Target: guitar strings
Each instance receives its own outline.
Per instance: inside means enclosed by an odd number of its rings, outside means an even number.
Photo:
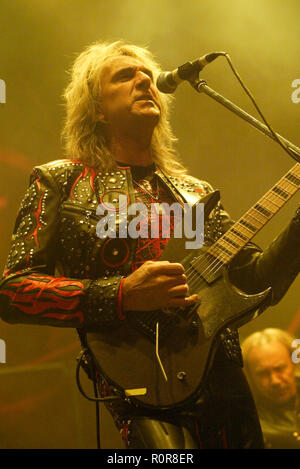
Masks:
[[[275,196],[273,189],[276,187],[285,190],[289,195],[289,196],[293,195],[289,189],[289,184],[294,185],[298,190],[298,187],[289,180],[287,180],[286,176],[292,174],[294,177],[293,171],[297,172],[298,169],[300,174],[300,166],[298,163],[284,176],[262,197],[259,200],[256,204],[260,204],[263,203],[263,207],[268,208],[271,214],[271,216],[266,216],[257,210],[253,205],[246,214],[253,219],[260,225],[259,227],[255,226],[254,227],[256,231],[248,230],[251,234],[250,238],[246,242],[242,244],[237,252],[244,247],[247,242],[259,231],[270,218],[277,213],[277,212],[285,203],[289,198],[287,199],[282,198],[277,192]],[[214,260],[212,264],[208,266],[204,273],[212,266],[215,270],[210,272],[216,273],[219,267],[223,265],[223,259],[225,264],[228,263],[228,259],[222,253],[219,254],[217,259]],[[224,238],[225,232],[222,236],[212,247],[216,245],[219,241],[224,242],[232,248],[232,247]],[[260,216],[267,219],[263,222],[253,214],[253,211],[259,212]],[[191,272],[197,280],[197,272],[191,268],[185,273],[189,274]],[[237,245],[240,241],[240,238],[236,235],[229,229],[230,235],[235,237],[235,239],[238,239]],[[278,205],[275,201],[277,196],[282,202],[282,205]],[[279,209],[273,212],[272,205],[277,207]],[[221,258],[221,263],[218,263],[218,258]],[[193,282],[193,278],[191,277],[191,282]],[[241,221],[244,217],[240,218]],[[243,226],[244,229],[247,228]],[[199,267],[200,265],[196,266]]]
[[[269,208],[272,215],[273,216],[276,212],[275,213],[271,210],[271,206],[272,204],[277,206],[279,205],[273,202],[275,201],[270,199],[267,197],[268,193],[274,199],[275,196],[272,194],[272,190],[270,190],[264,197],[259,200],[265,199],[267,201],[266,202],[265,206]],[[203,273],[207,271],[210,267],[212,273],[216,273],[219,267],[224,265],[216,260],[211,263],[206,269]],[[195,288],[196,284],[192,281],[196,278],[196,279],[200,277],[198,275],[197,277],[197,272],[194,271],[194,279],[191,275],[190,279],[191,281],[190,285]],[[218,256],[224,259],[223,260],[228,262],[225,257],[222,254]],[[284,183],[284,189],[288,189],[288,185]],[[259,228],[256,227],[257,231],[264,225],[259,221],[259,223],[263,225]],[[287,200],[284,200],[279,196],[278,197],[284,202]],[[222,238],[220,238],[214,245],[218,243],[221,239]],[[241,246],[240,247],[241,250],[246,243],[245,244]],[[252,238],[255,234],[257,233],[252,233]],[[192,270],[190,269],[186,272],[188,273]],[[198,263],[198,267],[202,265]],[[281,208],[283,204],[282,205],[278,207]],[[225,241],[226,243],[226,240],[222,240]],[[266,218],[269,219],[269,217]],[[250,237],[249,240],[251,239]]]
[[[272,204],[277,206],[278,207],[278,204],[274,202],[274,200],[268,198],[267,196],[269,193],[271,197],[275,198],[275,195],[272,194],[272,190],[270,190],[264,197],[260,199],[258,203],[263,199],[267,200],[265,206],[269,208],[272,215],[273,216],[276,212],[274,213],[271,209]],[[220,265],[218,262],[213,261],[207,268],[204,272],[206,272],[211,267],[211,272],[216,273]],[[261,226],[259,228],[255,227],[257,231],[265,224],[261,222],[261,221],[252,215],[252,219],[254,217]],[[222,239],[224,235],[222,235],[222,236],[213,246],[217,244],[220,240],[226,243],[227,244],[231,244],[225,241],[227,240]],[[223,260],[228,262],[228,261],[225,256],[221,254],[221,255],[218,256]],[[288,184],[284,184],[284,189],[288,188]],[[246,243],[243,243],[240,247],[240,249],[242,249]],[[252,238],[256,233],[251,232]],[[279,196],[278,197],[284,202],[286,201]],[[190,278],[192,284],[193,282],[193,278],[191,277]],[[234,238],[238,238],[237,236],[233,234]],[[189,272],[193,269],[191,269],[186,272],[189,274]],[[196,272],[194,278],[198,276]],[[199,263],[197,267],[201,267]],[[268,217],[264,217],[268,219],[270,218]],[[283,204],[279,207],[280,208],[281,208]],[[249,211],[250,213],[251,209],[251,207]],[[214,270],[212,270],[213,267]],[[250,237],[249,240],[251,239]]]
[[[274,214],[275,216],[276,210],[274,213],[272,209],[271,210],[272,205],[276,205],[280,209],[288,199],[284,199],[277,194],[276,196],[272,193],[272,188],[268,193],[257,202],[258,203],[264,199],[266,201],[265,206],[265,207],[269,208],[270,214],[271,212],[271,217],[265,217],[268,221]],[[262,222],[253,215],[253,213],[247,213],[254,218],[261,226],[257,228],[257,226],[254,228],[256,228],[256,232],[254,234],[251,230],[251,236],[249,240],[253,237],[260,228],[262,228],[265,223],[266,222]],[[282,200],[283,203],[280,207],[275,201],[274,203],[275,196]],[[224,235],[213,245],[213,246],[218,243],[218,241],[225,242],[225,243],[231,245],[226,240],[222,239]],[[286,182],[284,185],[284,190],[288,189],[288,183]],[[226,257],[222,254],[218,256],[225,260],[226,262]],[[238,236],[231,232],[230,234],[239,239]],[[244,244],[240,245],[240,249],[242,249],[246,243],[242,243]],[[255,211],[254,207],[250,208],[249,212],[254,209]],[[271,199],[266,196],[270,195]],[[229,229],[227,233],[229,233],[231,229]],[[286,181],[281,181],[284,182]],[[288,190],[286,191],[289,192]],[[291,193],[290,196],[292,195]]]
[[[281,182],[280,188],[286,191],[291,197],[292,194],[289,189],[289,184],[298,188],[297,186],[290,181],[287,182],[285,176],[259,200],[256,204],[263,202],[265,208],[269,209],[271,216],[267,216],[258,211],[259,215],[267,219],[263,223],[251,213],[255,210],[255,207],[251,207],[247,213],[261,225],[260,227],[255,226],[256,230],[255,233],[251,232],[251,236],[248,241],[242,244],[239,249],[235,254],[246,245],[249,240],[262,228],[267,221],[271,219],[290,197],[284,199],[278,194],[273,194],[273,188],[279,186],[277,185]],[[212,263],[208,265],[202,273],[203,274],[210,270],[213,275],[217,274],[218,269],[228,262],[225,256],[221,253]],[[196,288],[198,280],[202,278],[197,274],[197,271],[190,266],[186,272],[187,276],[191,275],[189,278],[189,283],[192,288]],[[208,252],[201,256],[200,262],[193,264],[200,269],[204,266],[207,259],[206,254],[214,255]],[[222,239],[226,233],[224,233],[211,247],[215,246],[220,241],[230,245],[226,240]],[[291,173],[295,169],[300,169],[299,163],[287,173]],[[283,202],[282,205],[277,204],[278,198]],[[234,236],[240,240],[237,235],[231,232],[230,234]],[[273,211],[271,206],[276,206],[277,210]],[[228,231],[229,233],[232,226]]]

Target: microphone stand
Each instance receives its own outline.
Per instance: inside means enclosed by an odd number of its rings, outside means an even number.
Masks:
[[[274,140],[277,141],[276,138],[269,129],[268,127],[256,119],[239,107],[224,97],[208,86],[204,79],[196,79],[192,78],[189,82],[194,89],[199,93],[203,92],[249,123],[260,131]],[[283,137],[278,134],[274,132],[277,137],[283,142],[285,143],[290,153],[292,153],[294,159],[300,164],[300,149],[295,145]]]

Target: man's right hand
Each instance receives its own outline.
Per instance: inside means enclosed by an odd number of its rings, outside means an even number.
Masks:
[[[198,299],[198,295],[188,296],[189,290],[187,283],[187,279],[184,273],[184,267],[178,263],[171,263],[167,261],[147,261],[134,272],[124,279],[122,289],[122,305],[123,311],[148,311],[170,307],[187,307],[196,303]]]

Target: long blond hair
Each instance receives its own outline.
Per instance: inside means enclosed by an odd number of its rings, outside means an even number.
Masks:
[[[80,160],[91,166],[106,170],[113,167],[115,163],[109,150],[106,139],[103,125],[98,119],[100,95],[100,72],[105,61],[109,58],[124,55],[140,59],[144,65],[151,69],[155,76],[161,69],[148,49],[126,43],[122,41],[117,41],[112,43],[104,42],[94,43],[84,50],[75,60],[71,70],[71,79],[63,94],[66,107],[66,118],[62,133],[66,157]],[[180,161],[174,147],[176,139],[171,129],[169,119],[170,105],[172,96],[160,93],[161,103],[161,114],[160,119],[154,131],[151,144],[153,161],[164,171],[174,175],[187,173]]]

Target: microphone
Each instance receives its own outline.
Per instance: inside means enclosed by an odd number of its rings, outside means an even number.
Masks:
[[[195,73],[199,73],[206,65],[214,60],[221,55],[225,55],[225,52],[214,52],[205,55],[197,59],[193,62],[187,62],[176,69],[170,72],[161,72],[158,76],[156,83],[158,90],[164,93],[173,93],[177,88],[180,83],[185,80],[189,80]]]

